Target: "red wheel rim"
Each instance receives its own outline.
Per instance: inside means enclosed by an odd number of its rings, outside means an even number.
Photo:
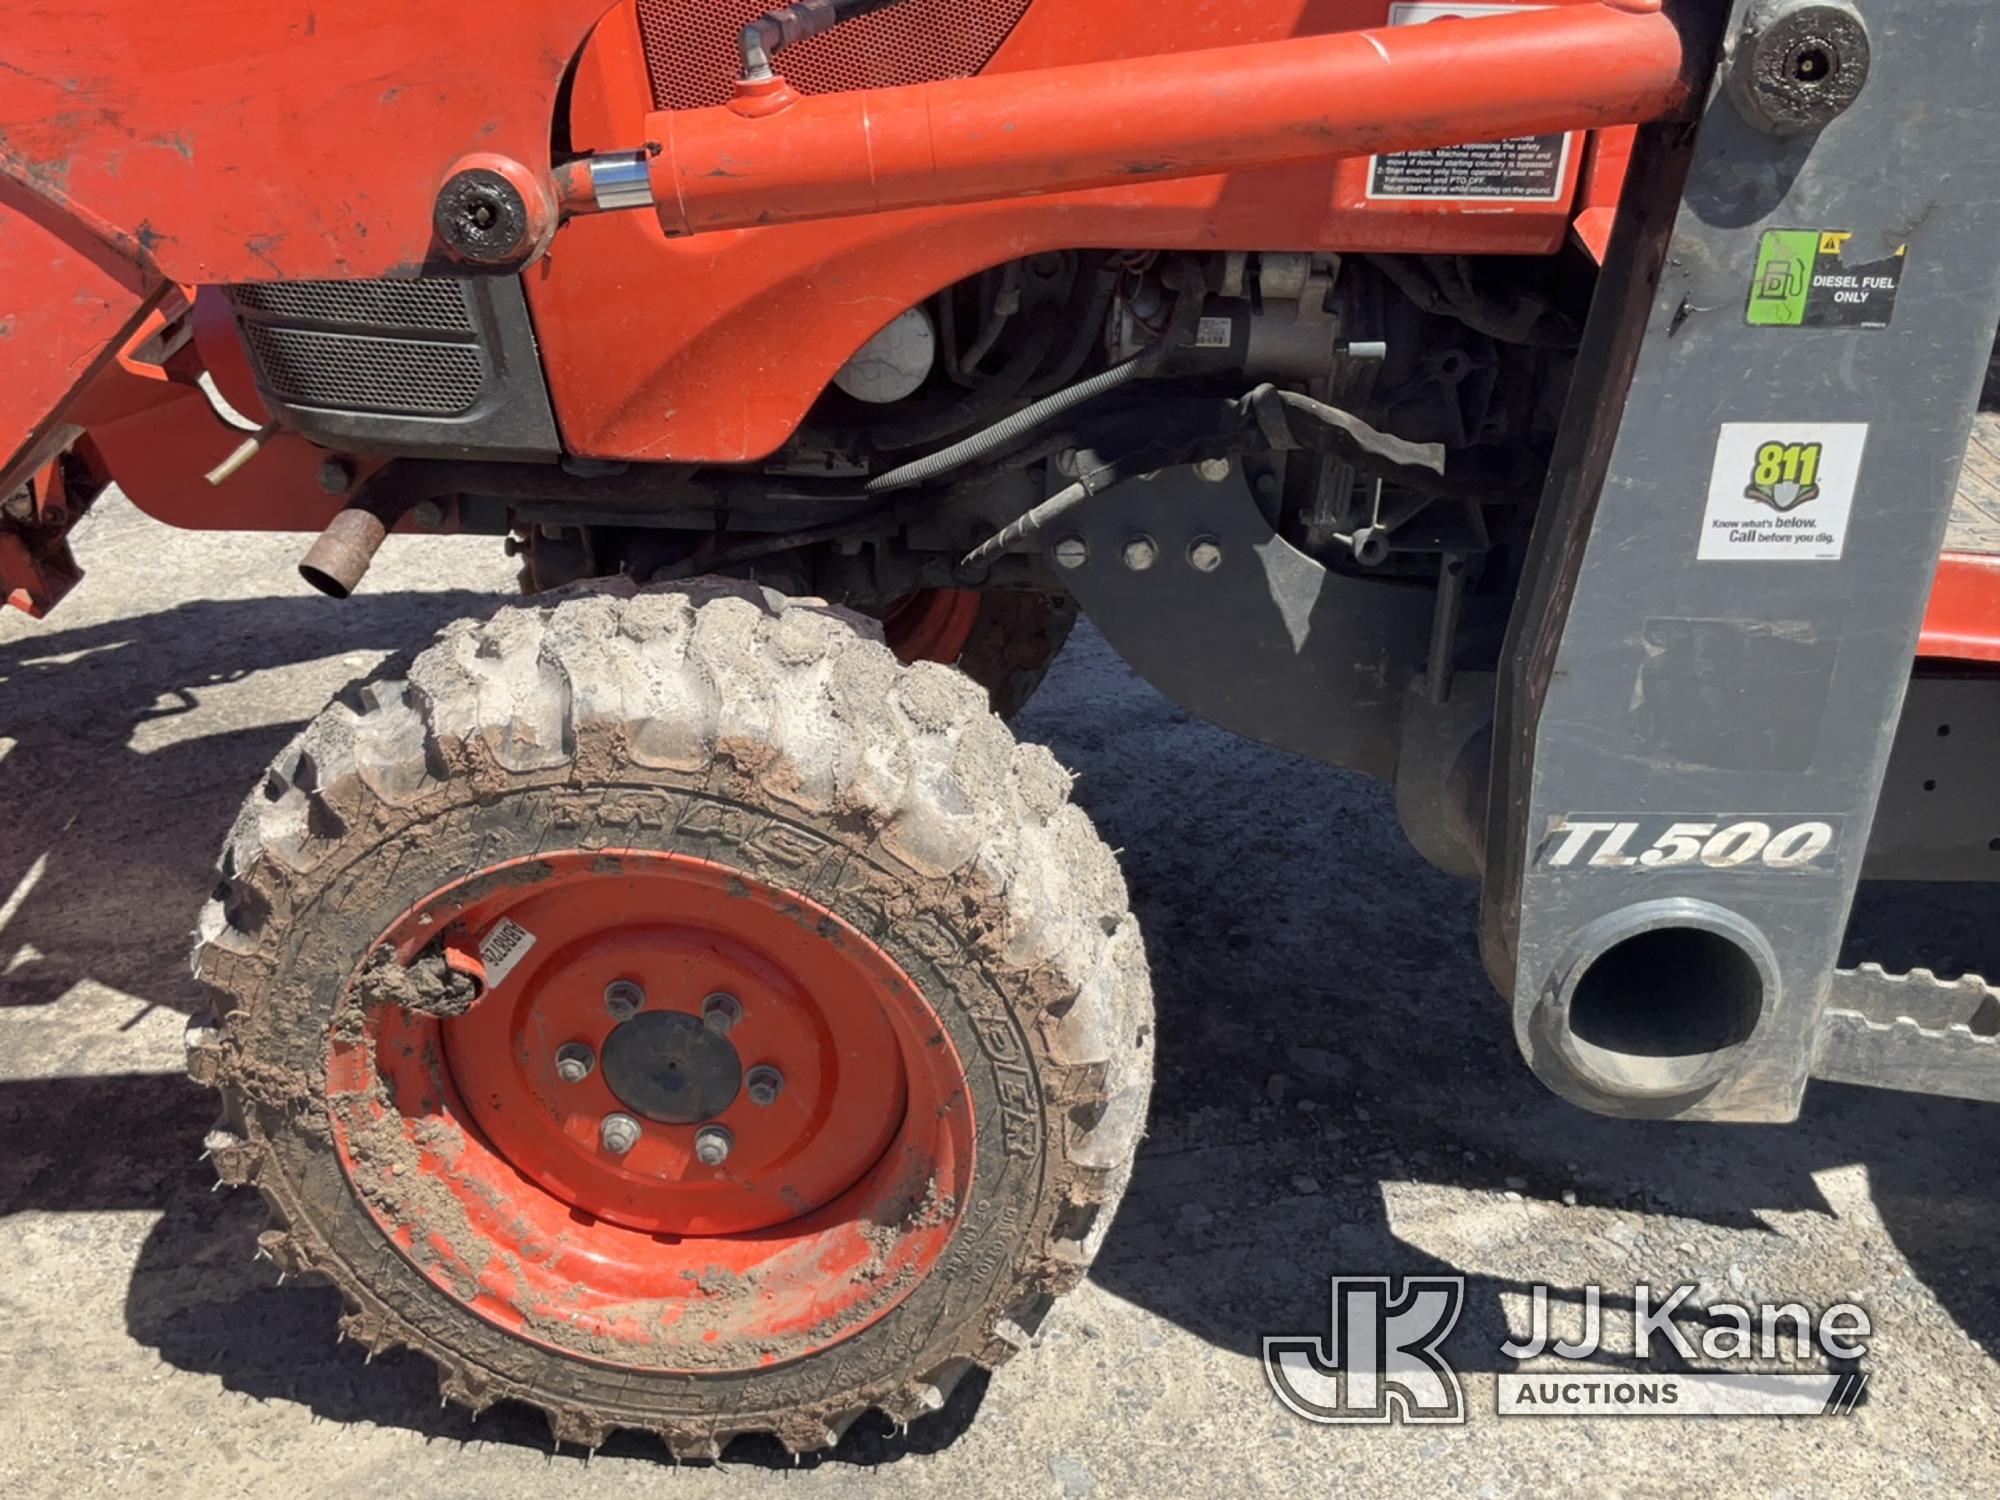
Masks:
[[[441,934],[454,967],[481,968],[472,954],[485,950],[493,980],[467,1012],[450,1018],[392,1004],[346,1007],[329,1051],[328,1105],[342,1167],[380,1228],[435,1285],[488,1321],[551,1348],[623,1366],[690,1371],[752,1369],[813,1352],[861,1331],[898,1304],[945,1252],[972,1184],[974,1128],[959,1055],[922,992],[881,948],[819,904],[724,866],[678,854],[632,851],[564,852],[491,868],[434,892],[407,912],[377,941],[405,964]],[[725,1161],[699,1160],[697,1133],[719,1125],[731,1138]],[[637,1143],[618,1150],[603,1125],[614,1114],[638,1125]],[[606,999],[615,984],[644,991],[635,1015]],[[767,1067],[782,1079],[775,1092],[744,1087],[744,1078]],[[573,1050],[593,1053],[581,1078]]]
[[[903,662],[930,661],[956,664],[972,634],[981,599],[977,591],[950,589],[922,589],[896,599],[882,615],[886,642]]]

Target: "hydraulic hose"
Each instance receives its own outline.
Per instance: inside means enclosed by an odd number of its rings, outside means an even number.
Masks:
[[[1141,354],[1042,399],[964,440],[871,479],[864,488],[870,494],[922,485],[1007,447],[1061,414],[1116,389],[1144,373],[1147,355]]]
[[[785,47],[828,31],[840,23],[901,2],[897,0],[800,0],[794,4],[776,8],[746,25],[739,37],[743,81],[761,81],[773,77],[771,58]]]
[[[1118,364],[1034,402],[1001,421],[935,453],[879,475],[867,483],[864,491],[873,494],[924,484],[1010,447],[1058,416],[1105,395],[1137,379],[1156,373],[1192,334],[1204,300],[1204,288],[1198,270],[1190,260],[1180,266],[1178,284],[1180,288],[1163,337],[1142,351]]]

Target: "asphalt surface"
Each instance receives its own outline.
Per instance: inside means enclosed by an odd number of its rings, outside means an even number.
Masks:
[[[90,576],[50,623],[0,615],[0,1430],[0,1493],[588,1496],[616,1493],[850,1495],[887,1483],[899,1494],[993,1497],[1289,1493],[1759,1495],[1992,1493],[2000,1484],[2000,1298],[1994,1287],[2000,1112],[1820,1085],[1792,1128],[1691,1127],[1596,1120],[1555,1101],[1527,1074],[1475,954],[1476,891],[1427,869],[1401,840],[1382,788],[1192,723],[1081,631],[1018,726],[1081,773],[1076,795],[1124,857],[1153,958],[1162,1038],[1155,1115],[1127,1202],[1088,1284],[1059,1307],[1034,1349],[902,1436],[865,1422],[831,1455],[796,1469],[779,1450],[739,1442],[723,1470],[672,1467],[649,1440],[624,1434],[596,1456],[556,1455],[532,1412],[440,1410],[426,1361],[335,1346],[335,1295],[287,1285],[250,1253],[262,1216],[253,1194],[216,1193],[196,1151],[214,1106],[179,1070],[189,930],[221,832],[270,755],[345,680],[509,588],[511,568],[491,541],[396,541],[346,605],[312,596],[291,574],[300,538],[171,533],[113,501],[87,522],[77,545]],[[1512,1419],[1493,1412],[1499,1341],[1525,1324],[1529,1284],[1601,1285],[1615,1307],[1637,1283],[1685,1280],[1716,1298],[1859,1299],[1874,1316],[1868,1399],[1849,1417],[1772,1420]],[[1467,1309],[1446,1350],[1465,1379],[1470,1422],[1446,1428],[1310,1427],[1278,1406],[1260,1373],[1262,1335],[1325,1330],[1328,1276],[1427,1272],[1467,1277]],[[2000,970],[2000,930],[1990,892],[1924,888],[1867,894],[1852,954]]]

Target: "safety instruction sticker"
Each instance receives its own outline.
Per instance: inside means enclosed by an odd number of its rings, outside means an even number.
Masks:
[[[1762,237],[1746,313],[1749,325],[1818,328],[1878,329],[1890,326],[1908,246],[1897,246],[1892,254],[1864,261],[1854,254],[1852,230],[1767,230]]]
[[[1575,138],[1572,134],[1522,137],[1374,157],[1371,163],[1367,196],[1372,199],[1405,200],[1463,199],[1556,202],[1563,200],[1567,169]],[[1439,3],[1435,0],[1390,5],[1390,26],[1416,25],[1441,20],[1498,15],[1547,6],[1486,3]]]
[[[1725,423],[1720,432],[1698,548],[1698,559],[1786,561],[1840,558],[1868,430],[1867,423]]]
[[[483,936],[479,945],[479,958],[484,969],[486,986],[489,991],[500,987],[537,941],[535,936],[509,918],[503,918]]]

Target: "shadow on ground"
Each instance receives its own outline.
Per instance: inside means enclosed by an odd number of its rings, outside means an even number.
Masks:
[[[1456,1273],[1393,1232],[1385,1196],[1404,1182],[1560,1196],[1755,1232],[1760,1209],[1831,1213],[1811,1180],[1817,1170],[1863,1162],[1898,1249],[1973,1339],[2000,1355],[2000,1304],[1987,1272],[2000,1227],[1990,1109],[1820,1086],[1794,1128],[1693,1127],[1599,1120],[1559,1103],[1528,1075],[1476,957],[1474,888],[1431,872],[1407,849],[1379,787],[1194,725],[1123,671],[1098,638],[1084,630],[1020,725],[1080,772],[1076,796],[1123,855],[1154,962],[1161,1040],[1153,1121],[1126,1204],[1093,1274],[1100,1286],[1230,1352],[1253,1355],[1263,1334],[1323,1330],[1327,1274]],[[143,756],[126,748],[138,726],[191,708],[218,685],[329,654],[408,645],[451,616],[491,604],[480,595],[428,594],[354,599],[333,626],[320,600],[195,604],[117,625],[51,632],[0,650],[12,832],[0,857],[0,892],[20,890],[36,860],[47,861],[0,934],[42,955],[0,981],[7,1005],[48,1005],[85,976],[155,1002],[187,1008],[186,932],[231,812],[291,726],[226,727]],[[389,1355],[365,1371],[357,1349],[334,1346],[335,1296],[323,1288],[277,1290],[272,1269],[249,1255],[262,1214],[253,1194],[216,1194],[195,1155],[212,1097],[174,1074],[147,1073],[0,1083],[0,1211],[160,1210],[129,1285],[128,1330],[171,1362],[261,1399],[298,1402],[332,1421],[365,1420],[443,1437],[548,1446],[532,1412],[440,1410],[428,1361]],[[1856,954],[2000,968],[1989,892],[1870,891],[1856,925]],[[967,1384],[945,1410],[901,1435],[863,1423],[823,1462],[878,1463],[948,1445],[976,1413],[984,1384]],[[1454,1354],[1460,1369],[1495,1368],[1507,1283],[1474,1274]],[[730,1460],[790,1466],[775,1446],[738,1443]],[[648,1441],[622,1434],[614,1451],[658,1452]],[[1563,1281],[1562,1246],[1551,1246],[1550,1280]],[[1910,948],[1919,929],[1945,945]]]
[[[233,691],[254,708],[253,676],[325,661],[326,696],[382,653],[422,642],[449,619],[495,606],[492,597],[469,592],[368,594],[338,604],[314,597],[196,602],[148,615],[74,628],[44,627],[0,645],[0,734],[15,742],[0,764],[9,830],[0,847],[0,901],[12,910],[0,928],[0,1006],[48,1005],[86,978],[157,1004],[192,1010],[198,998],[186,964],[194,915],[206,895],[213,861],[238,805],[298,723],[233,724],[213,701]],[[174,721],[200,714],[200,729],[183,739]]]

